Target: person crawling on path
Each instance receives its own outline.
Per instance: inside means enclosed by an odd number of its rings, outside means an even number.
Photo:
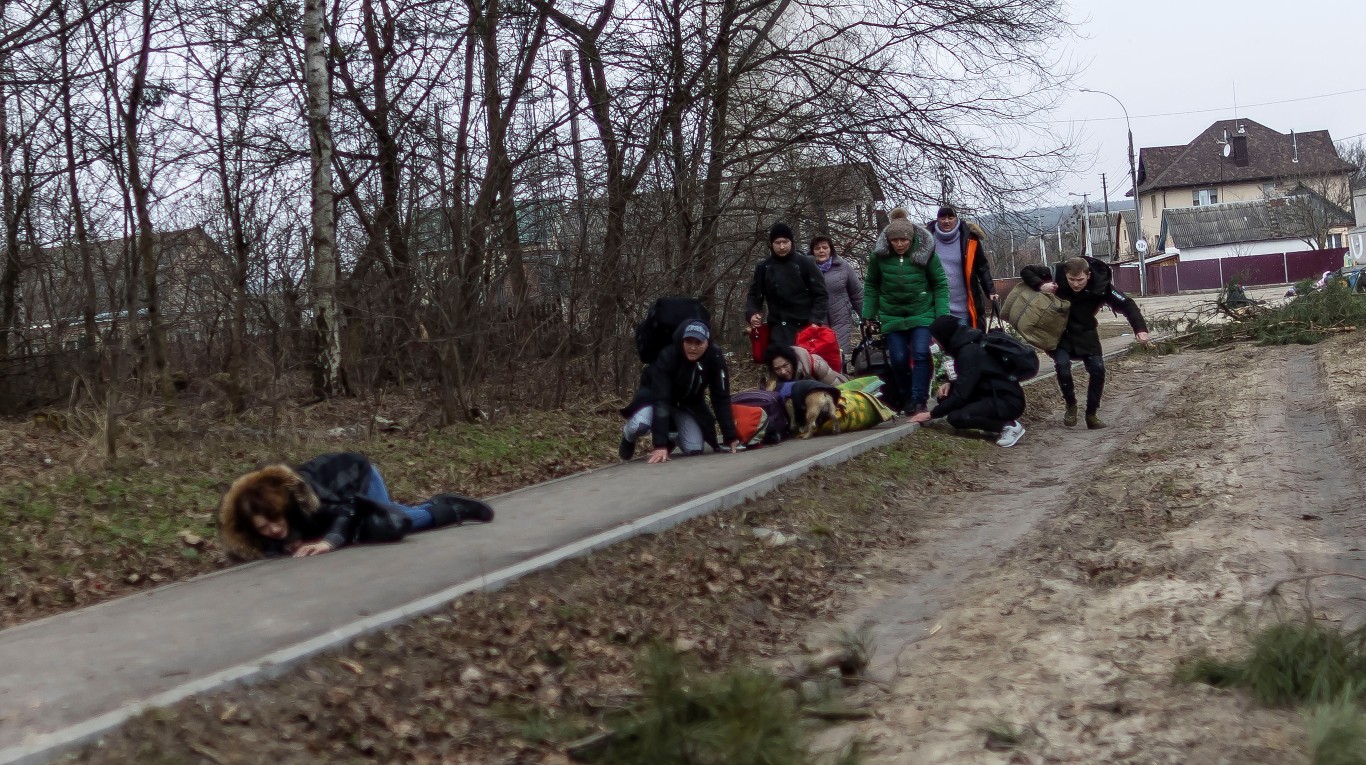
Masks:
[[[771,346],[765,352],[764,361],[778,383],[799,380],[813,379],[831,385],[838,385],[848,381],[848,377],[832,368],[824,359],[800,346]]]
[[[295,467],[273,463],[238,478],[225,494],[220,507],[220,535],[227,550],[244,559],[290,555],[297,558],[323,554],[357,542],[389,542],[401,540],[407,533],[472,521],[491,522],[495,516],[492,508],[482,501],[454,494],[440,494],[412,508],[393,502],[377,467],[361,454],[347,452],[322,455]]]
[[[649,464],[664,463],[675,446],[686,455],[701,454],[704,444],[719,452],[716,430],[719,423],[722,437],[732,453],[737,453],[739,441],[731,406],[728,369],[723,350],[710,342],[710,329],[704,321],[694,320],[678,326],[673,344],[663,349],[655,361],[642,371],[639,387],[630,403],[620,413],[627,418],[618,452],[622,460],[630,460],[634,455],[637,440],[648,432],[652,435],[653,449],[648,459]],[[710,409],[705,396],[710,390]]]
[[[1021,271],[1021,279],[1026,286],[1041,292],[1051,293],[1070,303],[1068,319],[1057,348],[1049,353],[1055,364],[1057,381],[1065,403],[1064,424],[1070,427],[1077,424],[1077,401],[1071,367],[1074,360],[1082,361],[1089,377],[1085,413],[1086,426],[1091,429],[1104,428],[1105,424],[1098,416],[1105,380],[1105,366],[1096,317],[1101,308],[1107,306],[1124,315],[1131,326],[1139,343],[1146,345],[1149,341],[1148,329],[1140,310],[1134,301],[1113,286],[1110,267],[1102,261],[1089,257],[1075,257],[1056,265],[1052,271],[1041,265],[1026,266]]]
[[[947,315],[936,318],[929,327],[932,336],[953,360],[956,379],[939,387],[939,402],[933,410],[916,414],[910,418],[910,422],[925,423],[932,419],[947,418],[948,423],[957,429],[977,429],[995,435],[997,446],[1011,447],[1024,435],[1025,429],[1018,419],[1025,412],[1026,403],[1022,386],[1005,369],[999,359],[992,357],[982,344],[984,332],[963,325],[957,317]]]

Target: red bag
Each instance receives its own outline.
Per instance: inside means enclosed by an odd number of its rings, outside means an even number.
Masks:
[[[752,360],[756,363],[763,363],[764,355],[769,343],[770,331],[770,327],[766,324],[761,324],[759,327],[750,329],[750,335],[752,350]]]
[[[844,368],[842,355],[836,334],[830,327],[812,324],[799,331],[796,338],[797,345],[820,357],[825,360],[833,371],[842,372]]]
[[[758,446],[764,439],[768,422],[767,415],[763,409],[758,407],[739,404],[732,404],[732,411],[740,444],[746,446]]]

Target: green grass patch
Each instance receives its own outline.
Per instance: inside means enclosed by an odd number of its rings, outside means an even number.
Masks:
[[[1359,693],[1346,694],[1331,702],[1315,706],[1305,714],[1309,743],[1311,765],[1366,765],[1366,720],[1357,704],[1349,697]]]
[[[1247,688],[1259,702],[1269,706],[1283,706],[1328,703],[1346,693],[1357,699],[1366,688],[1366,636],[1360,631],[1345,632],[1315,620],[1274,624],[1263,629],[1252,637],[1249,652],[1241,658],[1224,662],[1200,656],[1177,669],[1177,680],[1196,681],[1218,686]]]
[[[742,667],[708,676],[687,665],[680,655],[659,646],[649,649],[640,668],[645,699],[610,722],[613,736],[592,760],[607,765],[795,765],[814,762],[804,743],[804,736],[795,700],[771,673]]]

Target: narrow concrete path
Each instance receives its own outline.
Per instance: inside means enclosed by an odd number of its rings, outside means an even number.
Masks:
[[[311,559],[270,561],[239,567],[0,631],[0,763],[41,762],[59,748],[90,739],[141,711],[227,684],[267,676],[331,646],[435,608],[464,593],[500,585],[532,571],[636,535],[661,530],[689,518],[743,502],[807,471],[812,465],[837,463],[911,433],[915,428],[899,420],[866,432],[802,440],[736,455],[718,454],[648,465],[640,460],[534,486],[493,499],[497,521],[414,535],[398,545],[354,547]]]

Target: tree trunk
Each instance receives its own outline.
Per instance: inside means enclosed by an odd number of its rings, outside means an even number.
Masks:
[[[141,103],[145,89],[151,48],[152,18],[151,0],[142,0],[142,38],[127,106],[124,115],[124,134],[129,183],[132,191],[137,224],[136,237],[137,258],[141,265],[148,325],[148,357],[156,376],[163,403],[168,406],[173,405],[174,393],[168,367],[168,358],[164,322],[160,314],[160,306],[155,234],[150,212],[150,193],[149,182],[144,180],[141,173],[138,131],[141,114]]]
[[[333,144],[330,117],[330,88],[324,27],[324,0],[304,0],[303,29],[305,41],[305,76],[311,163],[312,277],[314,297],[316,344],[317,352],[314,379],[314,391],[320,398],[341,395],[346,389],[341,346],[341,319],[337,304],[337,272],[332,165]]]
[[[83,293],[82,310],[84,333],[84,346],[93,348],[98,347],[99,339],[96,319],[98,300],[90,243],[78,182],[75,148],[75,130],[70,91],[71,77],[69,63],[69,33],[65,20],[64,6],[59,6],[62,33],[60,45],[61,67],[61,94],[63,114],[63,140],[66,157],[71,210],[80,262]]]
[[[227,154],[229,149],[224,131],[224,112],[222,98],[222,81],[227,72],[223,64],[214,74],[212,85],[216,144],[216,163],[225,217],[231,242],[233,260],[232,313],[229,350],[227,365],[229,406],[234,415],[245,411],[244,385],[242,377],[246,324],[247,269],[249,249],[243,228],[241,200],[237,192],[238,188],[229,178]]]
[[[8,115],[9,109],[8,89],[0,83],[0,204],[3,214],[4,238],[4,267],[0,274],[0,360],[10,355],[10,335],[16,326],[18,317],[17,288],[22,265],[18,249],[18,232],[21,216],[15,191],[12,165],[13,143],[10,136]]]

